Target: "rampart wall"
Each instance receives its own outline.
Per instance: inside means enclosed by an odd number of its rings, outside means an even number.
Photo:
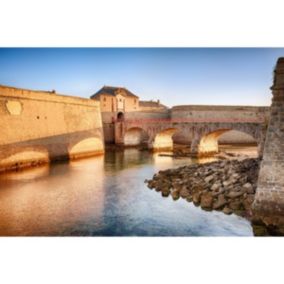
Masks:
[[[104,152],[101,114],[99,102],[93,100],[55,94],[54,92],[34,91],[15,88],[0,85],[0,115],[1,119],[0,148],[0,170],[12,169],[60,159],[68,159],[97,154]]]

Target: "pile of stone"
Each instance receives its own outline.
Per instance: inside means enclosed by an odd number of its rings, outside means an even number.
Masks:
[[[251,206],[253,202],[255,193],[260,162],[259,159],[246,159],[242,160],[225,160],[204,164],[195,164],[174,169],[170,169],[162,171],[154,175],[153,179],[145,181],[150,189],[154,189],[165,197],[171,196],[175,201],[181,197],[205,210],[215,210],[222,211],[226,214],[234,213],[249,218],[251,215]]]

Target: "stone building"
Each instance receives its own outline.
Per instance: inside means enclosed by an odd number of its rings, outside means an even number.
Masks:
[[[115,121],[122,121],[126,118],[134,118],[138,119],[143,118],[148,118],[152,115],[148,112],[163,111],[167,111],[168,108],[160,103],[160,101],[140,101],[138,96],[134,94],[126,88],[122,87],[103,86],[103,87],[89,98],[99,101],[101,106],[102,118],[104,133],[105,142],[110,143],[115,142]]]

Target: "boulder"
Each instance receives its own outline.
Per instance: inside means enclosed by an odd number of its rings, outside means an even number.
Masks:
[[[192,202],[193,201],[193,197],[192,196],[189,196],[185,199],[189,202]]]
[[[245,183],[242,187],[244,191],[250,194],[253,194],[254,192],[253,185],[251,183],[247,182],[248,183]]]
[[[168,197],[170,193],[170,189],[166,188],[164,188],[160,191],[162,191],[162,196],[164,197]]]
[[[234,199],[239,197],[243,195],[243,192],[241,191],[230,191],[227,195],[228,198]]]
[[[187,198],[190,194],[187,188],[185,187],[183,187],[180,191],[180,196],[183,198]]]
[[[223,208],[227,203],[227,201],[224,195],[225,194],[220,194],[217,199],[214,203],[213,205],[213,209],[218,210]]]
[[[179,198],[180,196],[179,191],[175,190],[174,189],[171,193],[171,195],[173,199],[174,200],[180,199]]]
[[[231,201],[228,206],[229,208],[235,211],[238,210],[240,210],[242,206],[241,202],[237,200],[233,200],[235,201]]]
[[[201,197],[200,204],[201,208],[204,209],[212,209],[213,202],[213,198],[211,193],[207,192],[205,193],[203,193]]]
[[[225,214],[229,215],[233,213],[233,210],[226,206],[226,207],[223,208],[222,212]]]
[[[195,205],[199,205],[200,204],[201,194],[200,192],[195,192],[192,197],[193,201],[193,202]]]
[[[210,183],[214,178],[214,177],[213,173],[212,175],[210,175],[204,178],[204,180],[206,183]]]
[[[216,182],[211,186],[210,190],[212,191],[216,191],[221,187],[221,183],[220,182]]]

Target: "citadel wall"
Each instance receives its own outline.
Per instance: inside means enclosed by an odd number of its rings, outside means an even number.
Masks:
[[[0,148],[0,171],[28,166],[60,159],[70,159],[85,156],[103,153],[104,149],[101,114],[99,102],[93,100],[60,95],[50,92],[25,90],[0,85],[0,115],[1,119]]]

